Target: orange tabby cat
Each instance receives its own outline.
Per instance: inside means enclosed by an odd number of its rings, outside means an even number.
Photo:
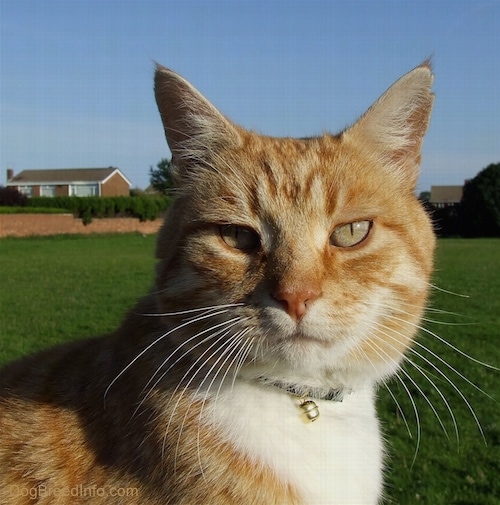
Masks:
[[[379,504],[382,493],[383,449],[374,407],[375,385],[395,373],[414,336],[426,302],[434,245],[433,226],[414,195],[419,168],[422,139],[427,129],[433,101],[431,68],[426,62],[398,80],[353,126],[338,134],[305,139],[271,138],[246,131],[225,118],[191,85],[176,73],[158,65],[155,81],[156,97],[175,168],[177,195],[158,239],[156,284],[112,334],[51,349],[6,366],[0,376],[0,503],[5,504],[95,504],[250,505]]]

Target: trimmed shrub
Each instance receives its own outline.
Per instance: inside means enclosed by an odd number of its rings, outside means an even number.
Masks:
[[[32,207],[42,207],[59,208],[64,209],[70,212],[76,217],[81,218],[85,224],[89,224],[94,218],[115,217],[133,217],[138,218],[142,221],[154,220],[167,210],[171,202],[171,197],[165,196],[134,196],[132,197],[34,197],[29,199],[29,205]]]

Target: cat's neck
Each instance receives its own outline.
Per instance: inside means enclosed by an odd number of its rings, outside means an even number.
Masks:
[[[346,394],[351,394],[353,390],[342,386],[329,388],[325,387],[310,386],[306,384],[299,384],[295,382],[290,382],[282,380],[275,380],[264,377],[260,377],[259,380],[264,386],[272,386],[278,388],[287,393],[300,398],[310,398],[318,400],[323,400],[337,402],[342,402]]]

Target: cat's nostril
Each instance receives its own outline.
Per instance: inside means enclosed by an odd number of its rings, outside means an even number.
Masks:
[[[297,290],[291,290],[277,289],[272,295],[274,299],[281,303],[284,309],[294,321],[298,321],[304,316],[307,311],[309,305],[321,295],[321,293],[318,289],[312,288]]]

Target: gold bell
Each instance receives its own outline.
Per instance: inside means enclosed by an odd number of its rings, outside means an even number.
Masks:
[[[307,423],[311,423],[315,421],[319,418],[319,409],[317,405],[314,401],[310,400],[306,400],[300,403],[299,407],[301,411],[301,418]]]

